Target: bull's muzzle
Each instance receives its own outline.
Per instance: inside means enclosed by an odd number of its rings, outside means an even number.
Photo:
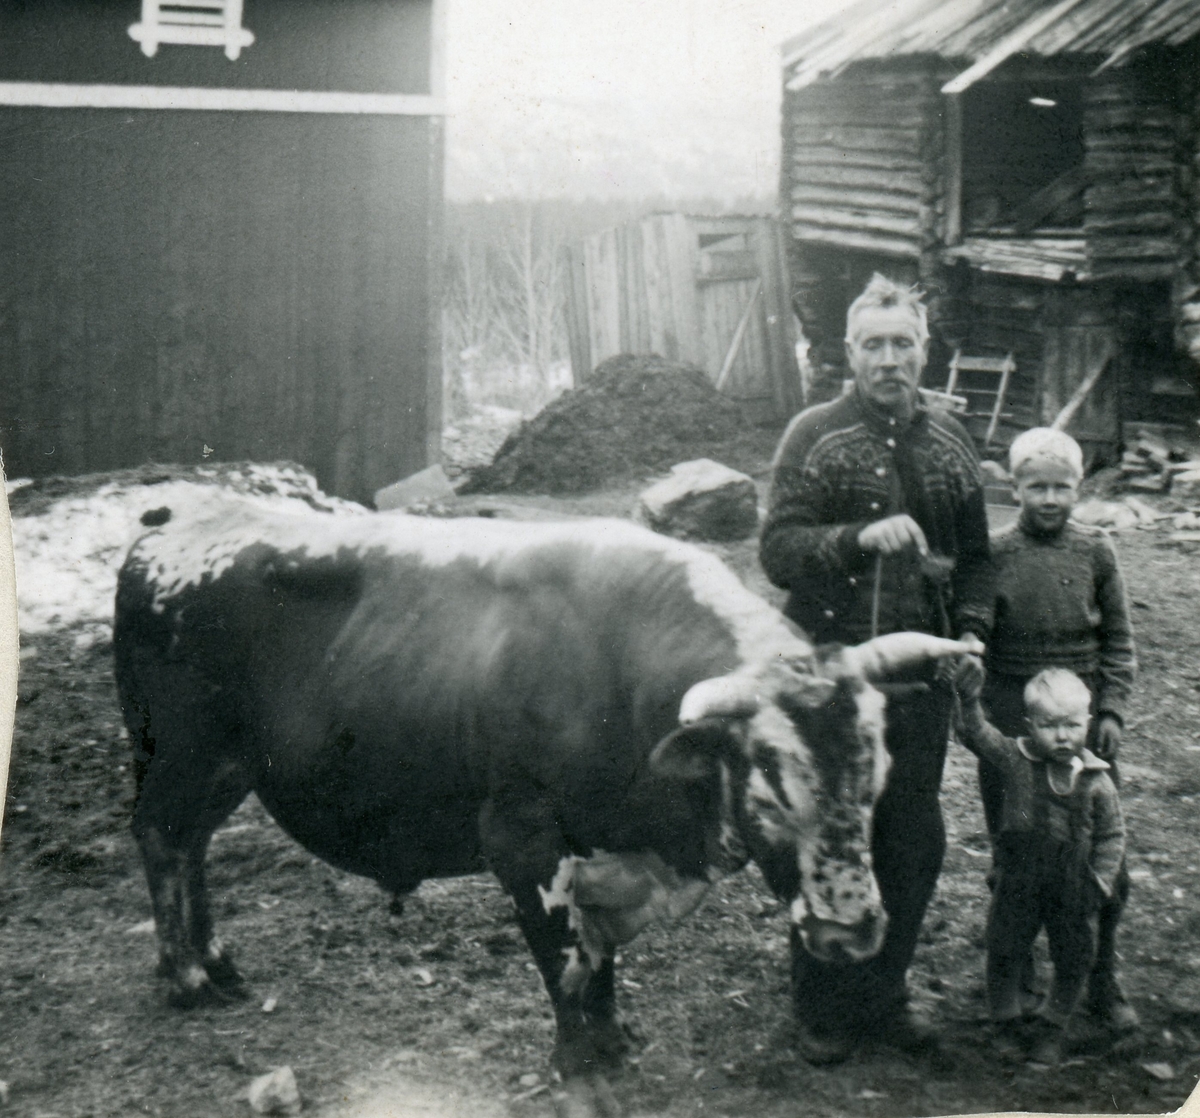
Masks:
[[[831,964],[864,962],[876,956],[882,948],[887,926],[887,914],[881,910],[866,913],[856,924],[849,925],[807,914],[796,922],[805,950],[819,960]]]

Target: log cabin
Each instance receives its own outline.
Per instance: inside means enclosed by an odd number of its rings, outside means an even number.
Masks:
[[[1010,355],[1015,362],[998,443],[1027,426],[1052,422],[1082,386],[1092,385],[1068,428],[1097,458],[1112,456],[1127,424],[1193,425],[1200,403],[1200,7],[1192,0],[904,0],[882,7],[868,0],[783,44],[783,145],[780,207],[787,226],[792,303],[808,339],[817,382],[833,392],[842,378],[845,307],[875,270],[922,285],[930,302],[933,342],[925,383],[942,389],[952,354]]]

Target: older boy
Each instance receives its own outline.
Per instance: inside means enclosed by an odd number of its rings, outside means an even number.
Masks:
[[[1022,1017],[1021,986],[1024,963],[1040,928],[1046,927],[1054,974],[1052,989],[1040,1015],[1041,1035],[1032,1054],[1037,1061],[1058,1063],[1067,1022],[1077,1005],[1096,953],[1099,911],[1113,895],[1123,862],[1125,834],[1117,791],[1108,773],[1109,765],[1087,749],[1092,693],[1077,675],[1057,667],[1040,672],[1023,689],[1029,736],[1015,740],[1004,736],[986,721],[981,705],[982,670],[974,659],[965,659],[955,680],[963,711],[964,744],[995,769],[1002,793],[997,823],[995,880],[987,931],[987,985],[992,1018],[1011,1035]]]
[[[1127,599],[1115,549],[1103,531],[1069,522],[1083,474],[1082,450],[1068,434],[1048,428],[1035,428],[1020,435],[1010,447],[1010,467],[1020,512],[1016,523],[993,534],[991,541],[995,583],[995,617],[985,659],[988,675],[982,698],[991,720],[1001,732],[1014,737],[1024,729],[1024,693],[1027,682],[1045,667],[1067,668],[1083,680],[1092,695],[1090,747],[1098,757],[1113,764],[1112,779],[1118,783],[1115,761],[1121,738],[1124,709],[1137,668]],[[1089,1009],[1118,1032],[1132,1031],[1138,1024],[1137,1014],[1128,1003],[1115,973],[1115,931],[1130,884],[1122,865],[1113,894],[1101,911],[1097,957],[1089,985]],[[1001,775],[985,757],[980,763],[980,787],[989,833],[996,837],[1001,813]]]

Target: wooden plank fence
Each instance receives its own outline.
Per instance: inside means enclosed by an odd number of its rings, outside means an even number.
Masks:
[[[772,218],[751,216],[695,217],[677,213],[656,215],[599,233],[568,249],[568,332],[575,383],[583,383],[600,362],[619,353],[656,353],[668,360],[697,365],[757,419],[786,418],[802,407],[801,383],[795,355],[796,332],[789,300],[781,232]]]

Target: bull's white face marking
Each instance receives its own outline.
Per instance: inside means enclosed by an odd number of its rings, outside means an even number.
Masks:
[[[791,915],[807,941],[810,930],[824,943],[839,942],[852,957],[868,957],[877,950],[886,921],[870,857],[871,828],[874,806],[885,785],[890,759],[883,742],[885,698],[874,687],[853,684],[852,724],[844,728],[840,746],[848,752],[841,765],[818,769],[817,759],[790,716],[776,702],[785,694],[802,705],[822,706],[822,690],[800,671],[788,682],[786,665],[774,658],[758,668],[758,691],[767,701],[744,722],[745,748],[751,767],[743,790],[745,814],[762,840],[772,847],[793,847],[799,860],[800,891],[791,905]],[[832,699],[837,687],[835,683],[827,696]],[[754,669],[744,668],[741,674],[754,674]]]
[[[874,755],[872,793],[872,805],[877,801],[884,791],[891,766],[891,758],[884,743],[885,713],[886,701],[882,693],[869,686],[858,695],[858,732],[861,740],[870,741]]]
[[[563,856],[548,887],[537,886],[546,913],[562,908],[567,911],[568,925],[580,942],[563,950],[567,963],[560,981],[568,992],[577,992],[615,947],[632,939],[650,923],[661,920],[673,923],[687,915],[700,903],[712,883],[710,879],[702,880],[682,877],[656,854],[646,852],[613,854],[598,849],[589,857]]]

